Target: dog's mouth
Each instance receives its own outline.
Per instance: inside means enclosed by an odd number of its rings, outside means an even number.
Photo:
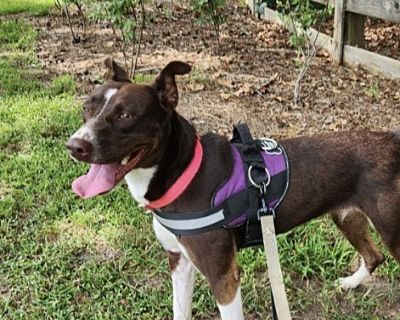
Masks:
[[[146,152],[147,148],[141,148],[122,159],[120,162],[118,162],[107,164],[92,164],[88,173],[78,178],[73,182],[72,187],[73,191],[81,198],[88,198],[109,192],[123,179],[125,175],[135,168]]]

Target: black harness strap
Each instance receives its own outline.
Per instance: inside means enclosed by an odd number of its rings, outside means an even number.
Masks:
[[[223,227],[228,229],[232,229],[246,224],[244,242],[240,244],[240,248],[263,244],[263,240],[260,220],[260,216],[267,214],[272,214],[283,198],[288,187],[288,163],[285,155],[287,169],[271,177],[269,172],[264,163],[263,153],[284,155],[284,150],[273,140],[254,140],[246,124],[238,124],[234,129],[231,142],[238,151],[240,155],[244,169],[245,185],[244,189],[228,197],[219,205],[204,211],[179,213],[154,210],[154,215],[161,224],[177,236],[197,234]],[[274,208],[269,208],[270,203]]]
[[[262,186],[268,178],[266,173],[264,161],[260,151],[261,149],[259,144],[253,138],[247,125],[243,123],[234,126],[233,137],[230,143],[233,143],[239,151],[245,164],[245,172],[248,172],[247,181],[247,197],[249,204],[248,209],[245,211],[248,216],[244,243],[240,247],[247,247],[262,244],[262,232],[258,214],[260,207],[260,190],[255,185]],[[265,194],[266,199],[270,199],[271,195],[271,190],[266,189],[264,190],[270,194]],[[254,181],[250,182],[249,176]]]
[[[235,126],[234,125],[233,137],[231,141],[237,148],[241,154],[243,160],[246,166],[246,172],[248,172],[249,168],[252,167],[251,174],[253,180],[256,184],[260,184],[265,181],[267,177],[266,175],[264,161],[260,153],[260,149],[259,145],[256,140],[254,140],[247,125],[243,123],[241,123]]]

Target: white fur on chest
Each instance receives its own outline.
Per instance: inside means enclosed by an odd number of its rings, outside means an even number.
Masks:
[[[154,175],[157,169],[157,166],[149,168],[141,168],[135,169],[129,172],[125,177],[129,189],[134,199],[139,203],[143,205],[146,205],[150,202],[144,197],[147,192],[150,182]]]

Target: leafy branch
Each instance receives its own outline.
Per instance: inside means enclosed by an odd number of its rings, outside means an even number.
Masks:
[[[316,44],[319,34],[319,30],[317,33],[312,39],[308,30],[315,25],[321,25],[327,18],[333,14],[333,6],[329,5],[328,2],[323,7],[316,5],[310,3],[310,0],[287,0],[285,1],[277,1],[277,6],[281,13],[283,19],[289,27],[289,43],[297,50],[299,65],[301,66],[299,74],[295,83],[293,94],[293,104],[298,105],[301,99],[301,83],[305,76],[311,64],[317,53]]]
[[[80,42],[83,39],[81,38],[85,39],[87,31],[87,27],[88,25],[85,13],[84,12],[83,6],[84,4],[84,0],[55,0],[55,5],[58,10],[62,12],[66,16],[72,37],[73,37],[73,42],[76,43]],[[74,32],[74,27],[71,19],[70,6],[75,6],[78,12],[78,14],[81,20],[83,28],[82,37],[77,34],[75,30]]]
[[[221,26],[226,20],[226,14],[224,14],[224,10],[226,6],[226,0],[190,0],[190,6],[193,11],[197,14],[197,22],[200,24],[208,24],[212,26],[214,30],[218,42],[218,46],[220,43],[220,30]]]
[[[116,39],[120,45],[124,58],[125,69],[129,71],[129,76],[133,78],[137,65],[138,57],[140,53],[142,40],[146,19],[145,0],[88,0],[91,4],[90,17],[95,20],[110,23]],[[129,50],[131,50],[131,54],[129,57]]]

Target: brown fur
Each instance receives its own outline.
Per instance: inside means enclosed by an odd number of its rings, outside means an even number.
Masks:
[[[367,268],[371,273],[383,260],[383,255],[368,234],[368,218],[372,223],[393,256],[400,263],[400,139],[398,134],[389,132],[374,132],[363,130],[294,138],[281,141],[289,157],[290,171],[290,186],[286,196],[276,213],[276,233],[284,233],[299,225],[331,211],[334,222],[366,261]],[[158,164],[158,171],[151,181],[146,197],[149,201],[157,199],[166,192],[192,159],[196,131],[175,109],[178,97],[174,75],[188,73],[191,67],[181,62],[170,63],[160,74],[154,83],[148,86],[126,83],[126,75],[111,61],[107,61],[110,79],[103,87],[94,92],[86,103],[85,120],[94,116],[104,101],[96,102],[96,95],[103,96],[106,89],[120,88],[107,107],[104,120],[96,123],[96,134],[101,135],[98,145],[82,160],[89,162],[109,162],[118,161],[144,144],[149,151],[139,163],[138,167],[150,167]],[[191,236],[182,236],[179,240],[188,252],[191,260],[201,273],[206,276],[219,303],[224,304],[231,302],[239,285],[239,268],[236,261],[237,246],[243,241],[244,227],[232,230],[223,228]],[[224,137],[209,133],[201,137],[204,153],[203,163],[194,180],[180,197],[162,210],[183,213],[208,209],[214,192],[229,176],[232,169],[232,161],[229,143]],[[127,110],[134,116],[128,121],[118,122],[114,118],[119,108]],[[171,271],[176,268],[180,255],[168,251]],[[354,210],[344,218],[342,213],[349,208]]]
[[[179,263],[180,257],[181,259],[181,255],[179,252],[167,251],[169,266],[171,272],[175,271]]]

